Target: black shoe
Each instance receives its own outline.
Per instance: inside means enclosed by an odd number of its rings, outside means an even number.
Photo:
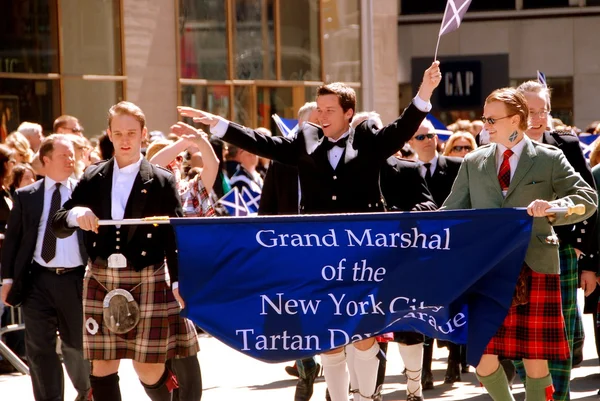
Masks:
[[[504,370],[508,380],[510,389],[512,390],[513,383],[515,379],[516,375],[516,369],[512,361],[508,359],[504,359],[499,362]]]
[[[299,374],[298,370],[296,366],[286,366],[285,369],[286,373],[287,373],[292,376],[299,378]]]
[[[446,384],[452,384],[456,382],[460,382],[461,380],[459,364],[458,362],[449,362],[448,365],[445,375],[444,382]]]
[[[409,394],[407,397],[407,401],[422,401],[425,399],[421,396],[417,396],[413,394]]]
[[[470,365],[466,364],[464,364],[461,369],[461,373],[469,373],[470,371]]]
[[[17,372],[17,369],[7,360],[2,359],[4,360],[0,360],[0,375],[3,374],[11,374]]]
[[[424,371],[423,374],[422,379],[421,377],[422,390],[429,390],[434,388],[433,377],[433,375],[431,371]],[[415,397],[417,397],[413,395],[409,395]],[[407,401],[409,401],[408,399],[407,397]]]
[[[574,368],[578,366],[582,363],[583,359],[583,349],[584,341],[580,339],[578,339],[574,341],[573,348],[572,363],[572,367]]]

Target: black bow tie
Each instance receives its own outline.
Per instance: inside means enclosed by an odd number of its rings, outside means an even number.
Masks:
[[[337,146],[343,149],[345,149],[347,141],[349,137],[347,136],[335,142],[331,141],[327,138],[323,138],[323,144],[322,146],[328,151],[332,149]]]

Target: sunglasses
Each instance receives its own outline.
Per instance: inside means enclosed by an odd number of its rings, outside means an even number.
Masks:
[[[427,134],[423,134],[415,136],[414,139],[421,141],[425,140],[425,138],[432,139],[434,138],[436,134],[429,133]]]
[[[481,117],[481,120],[484,124],[487,123],[491,125],[494,125],[497,121],[511,117],[515,115],[516,114],[512,114],[504,117],[498,118],[487,118],[484,116]]]
[[[454,146],[452,149],[453,152],[461,152],[464,150],[466,150],[468,152],[472,151],[474,149],[470,146]]]

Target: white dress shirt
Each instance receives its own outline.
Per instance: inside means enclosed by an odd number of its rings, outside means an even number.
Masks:
[[[122,168],[119,168],[116,158],[114,161],[111,196],[111,218],[114,220],[121,220],[124,216],[127,203],[135,180],[139,172],[143,157],[140,153],[140,158],[137,162]]]
[[[335,170],[344,152],[345,148],[338,146],[333,146],[328,152],[328,159],[331,166]],[[324,138],[324,140],[328,140],[330,142],[335,143],[349,136],[349,131],[346,131],[341,137],[336,140],[333,140],[328,138]]]
[[[71,268],[83,265],[83,261],[79,249],[78,237],[76,232],[64,239],[57,239],[56,252],[55,257],[49,262],[45,262],[41,256],[43,241],[48,221],[52,197],[56,187],[56,182],[47,176],[44,180],[44,200],[43,209],[38,228],[38,232],[35,250],[33,256],[33,260],[40,265],[52,268]],[[70,198],[73,188],[73,181],[68,179],[61,182],[60,192],[61,196],[61,206]]]
[[[425,162],[419,161],[419,170],[422,177],[425,178],[426,174],[426,170],[427,170],[424,164],[426,163],[430,163],[431,164],[429,168],[430,170],[431,176],[433,176],[435,172],[437,165],[437,163],[439,156],[437,152],[435,152],[435,154],[434,158],[427,162]]]
[[[509,159],[510,169],[510,176],[511,182],[518,164],[519,160],[524,148],[526,142],[523,138],[522,140],[515,145],[510,149],[514,152]],[[496,160],[497,174],[499,174],[501,165],[504,158],[504,153],[508,148],[501,144],[497,143]],[[507,191],[502,191],[504,196],[506,196]]]

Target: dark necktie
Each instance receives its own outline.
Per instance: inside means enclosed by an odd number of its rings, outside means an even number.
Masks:
[[[328,151],[332,149],[337,146],[343,149],[345,149],[348,138],[348,136],[345,137],[335,142],[330,141],[328,138],[324,138],[323,141],[323,145],[327,151]]]
[[[514,154],[512,150],[508,149],[503,153],[503,158],[498,175],[498,179],[502,190],[507,191],[509,187],[510,183],[511,170],[509,160],[510,157]]]
[[[60,188],[61,184],[57,182],[56,187],[52,195],[50,207],[47,219],[47,223],[44,235],[42,246],[41,255],[43,260],[48,263],[54,258],[56,253],[56,249],[57,239],[52,230],[51,225],[54,214],[60,209],[61,205],[61,199]]]
[[[432,177],[431,172],[431,163],[425,163],[422,165],[426,168],[425,177],[424,177],[427,184],[429,185]]]

